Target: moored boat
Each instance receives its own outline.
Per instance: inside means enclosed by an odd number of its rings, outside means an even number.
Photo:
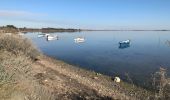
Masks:
[[[130,47],[130,40],[126,40],[124,41],[120,41],[119,44],[119,48],[122,49]]]
[[[83,37],[79,37],[74,39],[76,43],[80,43],[85,41],[85,38]]]
[[[126,40],[125,41],[121,41],[119,42],[120,46],[122,44],[130,44],[130,40]]]
[[[47,35],[47,40],[50,41],[48,40],[53,40],[58,39],[58,36],[56,35],[57,36]]]

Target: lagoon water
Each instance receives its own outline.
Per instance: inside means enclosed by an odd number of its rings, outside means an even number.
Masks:
[[[37,37],[39,33],[27,33],[25,37],[29,37],[42,52],[47,55],[64,61],[70,64],[74,65],[90,70],[102,73],[111,76],[119,76],[123,79],[126,79],[126,72],[130,76],[132,80],[138,84],[147,84],[146,80],[148,80],[151,78],[151,74],[156,71],[162,66],[168,70],[168,75],[170,72],[170,31],[85,31],[81,32],[66,33],[68,32],[60,33],[50,33],[55,34],[59,36],[59,40],[47,41],[45,37],[40,37],[42,38]],[[132,40],[130,46],[125,47],[121,48],[119,46],[119,42],[123,40],[127,40],[128,39]],[[85,37],[85,43],[75,43],[74,39],[81,36]]]

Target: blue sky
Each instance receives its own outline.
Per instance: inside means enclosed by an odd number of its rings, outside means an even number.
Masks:
[[[11,24],[15,25],[19,27],[25,27],[23,26],[35,28],[48,27],[53,27],[76,28],[99,29],[170,29],[170,0],[0,0],[0,26],[4,25]]]

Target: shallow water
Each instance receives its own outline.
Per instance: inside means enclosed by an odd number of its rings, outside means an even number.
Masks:
[[[47,55],[67,62],[68,63],[87,69],[102,73],[107,75],[114,76],[119,76],[126,80],[125,73],[128,73],[132,80],[140,84],[145,84],[146,80],[150,79],[152,73],[158,70],[161,65],[168,70],[168,75],[170,72],[170,44],[168,44],[170,40],[170,31],[92,31],[90,32],[82,32],[66,33],[68,32],[62,33],[50,33],[52,34],[56,34],[59,36],[59,40],[47,41],[45,37],[38,38],[38,33],[27,33],[26,36],[32,39],[32,40],[43,53]],[[119,42],[127,39],[131,39],[131,45],[127,46],[120,47]],[[85,43],[75,43],[74,39],[81,36],[85,37]]]

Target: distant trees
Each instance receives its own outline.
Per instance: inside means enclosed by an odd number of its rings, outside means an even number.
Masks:
[[[10,28],[17,29],[14,25],[6,25],[6,28]]]
[[[17,33],[18,32],[17,27],[16,27],[13,25],[8,25],[1,27],[1,29],[2,33]]]
[[[27,32],[41,32],[46,33],[61,32],[74,32],[81,31],[81,29],[76,29],[70,28],[64,29],[66,28],[49,28],[51,27],[45,28],[25,28],[27,27],[21,28],[17,28],[16,26],[12,25],[5,25],[7,26],[0,27],[0,30],[4,32],[1,33],[18,33],[18,31]]]
[[[68,28],[69,29],[61,28],[43,28],[41,29],[43,33],[46,33],[51,32],[49,33],[54,32],[73,32],[82,31],[80,29],[76,29]]]

